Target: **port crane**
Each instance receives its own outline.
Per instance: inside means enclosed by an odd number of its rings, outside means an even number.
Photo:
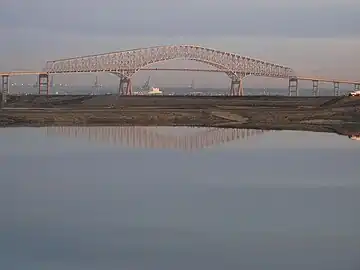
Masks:
[[[150,89],[150,82],[151,76],[149,76],[147,80],[142,87],[139,87],[141,88],[137,90],[141,91],[149,91]]]

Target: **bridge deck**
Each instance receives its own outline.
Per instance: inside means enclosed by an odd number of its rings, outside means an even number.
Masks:
[[[345,80],[333,79],[326,78],[312,77],[296,76],[297,81],[298,80],[306,81],[310,81],[327,82],[332,83],[334,82],[344,84],[360,84],[360,81]]]
[[[48,74],[47,72],[39,71],[11,71],[9,72],[0,72],[0,76],[12,76],[29,75],[43,75]]]
[[[227,72],[227,70],[221,69],[207,69],[185,68],[140,68],[140,70],[145,71],[167,71],[190,72],[203,72],[222,73]],[[313,81],[333,83],[350,84],[355,84],[360,85],[360,81],[345,80],[339,79],[334,79],[317,77],[305,76],[295,76],[294,78],[298,80],[305,81]],[[10,71],[8,72],[0,72],[0,76],[14,76],[35,75],[56,74],[51,72],[49,73],[42,71]],[[104,72],[112,72],[109,70],[104,70]],[[95,71],[93,72],[97,72],[99,71]]]

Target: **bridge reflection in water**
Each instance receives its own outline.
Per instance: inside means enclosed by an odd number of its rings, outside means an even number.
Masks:
[[[137,127],[132,126],[130,127],[50,127],[46,128],[46,135],[64,135],[70,137],[81,138],[85,138],[92,141],[103,142],[118,144],[134,148],[163,149],[168,149],[188,151],[198,150],[225,143],[237,140],[245,140],[251,137],[264,133],[266,131],[253,129],[235,129],[213,128],[185,127]],[[182,134],[185,131],[193,131]]]

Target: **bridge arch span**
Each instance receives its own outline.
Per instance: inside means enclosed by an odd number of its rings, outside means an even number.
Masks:
[[[126,71],[133,72],[140,69],[145,66],[155,63],[175,59],[193,60],[210,64],[217,68],[223,68],[235,74],[246,73],[257,76],[261,76],[281,78],[288,78],[294,71],[290,68],[282,65],[271,63],[266,61],[239,55],[239,54],[227,52],[195,45],[170,45],[168,46],[160,46],[121,51],[63,59],[49,61],[46,63],[45,72],[52,73],[66,73],[89,72],[108,72],[123,73]]]
[[[132,95],[131,77],[142,68],[160,62],[177,59],[191,60],[201,62],[222,70],[231,78],[231,84],[230,95],[243,95],[242,80],[246,75],[260,76],[278,78],[287,78],[294,74],[293,70],[288,67],[253,58],[248,57],[237,54],[204,47],[196,45],[170,45],[168,46],[160,46],[99,54],[50,61],[46,62],[45,72],[50,73],[67,73],[90,72],[107,72],[117,74],[120,78],[119,93],[127,95]]]
[[[154,61],[146,63],[142,66],[138,68],[134,69],[127,70],[123,70],[120,72],[114,72],[112,73],[119,75],[117,76],[122,76],[130,79],[138,72],[145,68],[150,67],[155,64],[169,61],[178,60],[186,60],[193,61],[205,64],[219,70],[224,71],[224,72],[227,76],[231,78],[235,77],[239,77],[240,74],[228,69],[228,67],[218,63],[198,58],[193,58],[180,57],[176,58],[162,59],[158,61]]]

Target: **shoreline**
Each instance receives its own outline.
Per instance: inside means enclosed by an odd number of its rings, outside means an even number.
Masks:
[[[36,127],[59,126],[187,126],[274,130],[289,130],[327,132],[350,136],[355,134],[360,135],[360,98],[343,96],[339,97],[298,97],[276,96],[245,96],[241,97],[205,96],[190,97],[186,96],[135,96],[119,97],[114,95],[94,96],[75,95],[69,96],[47,96],[31,95],[27,96],[9,96],[8,101],[5,108],[0,109],[0,127]]]

